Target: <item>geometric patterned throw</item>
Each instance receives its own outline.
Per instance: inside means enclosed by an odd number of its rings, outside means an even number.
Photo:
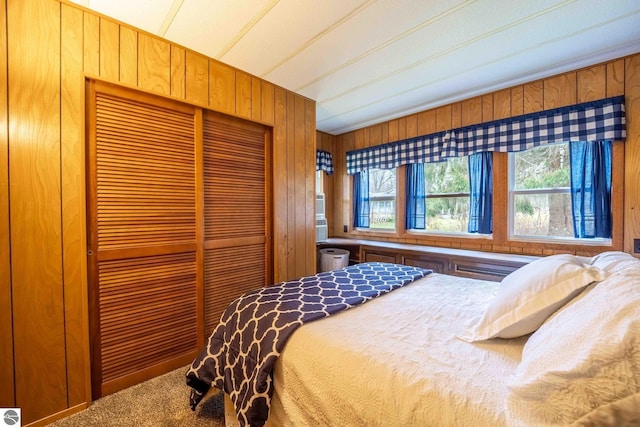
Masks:
[[[395,264],[374,262],[358,264],[341,269],[321,273],[249,292],[235,300],[225,311],[205,347],[194,361],[187,373],[187,384],[192,387],[191,396],[191,406],[193,410],[210,387],[214,386],[228,394],[235,407],[241,425],[262,426],[267,421],[272,395],[272,373],[273,367],[289,336],[304,323],[319,319],[368,301],[427,275],[431,270]]]

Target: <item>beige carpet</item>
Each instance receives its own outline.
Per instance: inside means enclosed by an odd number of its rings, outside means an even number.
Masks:
[[[187,366],[97,400],[88,408],[81,412],[50,424],[50,427],[85,427],[89,426],[112,427],[153,427],[157,426],[170,427],[186,426],[201,427],[224,427],[224,415],[223,394],[207,395],[198,406],[195,412],[189,408],[189,388],[185,383],[185,374]]]

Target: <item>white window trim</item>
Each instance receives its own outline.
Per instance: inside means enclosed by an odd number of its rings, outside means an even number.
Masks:
[[[508,241],[539,243],[546,243],[589,246],[610,246],[612,243],[612,239],[600,238],[580,238],[568,237],[546,236],[534,236],[514,234],[515,195],[532,194],[555,194],[572,193],[569,187],[530,189],[514,190],[515,184],[515,152],[510,152],[508,158]]]

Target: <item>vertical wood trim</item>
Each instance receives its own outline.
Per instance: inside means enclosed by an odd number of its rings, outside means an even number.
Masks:
[[[61,157],[63,250],[64,298],[68,393],[68,407],[91,401],[90,380],[90,371],[88,317],[88,303],[86,249],[85,187],[84,116],[84,97],[85,83],[82,77],[83,27],[83,12],[62,3],[61,8],[61,84]]]
[[[406,130],[406,138],[412,138],[418,136],[417,123],[417,114],[414,114],[407,117]]]
[[[209,89],[208,85],[209,81],[209,70],[208,68],[209,62],[207,58],[191,51],[186,51],[185,63],[186,65],[185,81],[186,91],[186,100],[201,105],[207,105],[209,97]]]
[[[462,106],[462,126],[466,126],[479,123],[482,121],[482,97],[477,97],[461,102]]]
[[[259,121],[262,119],[261,114],[262,110],[261,105],[262,101],[261,90],[261,81],[259,78],[251,76],[251,118]]]
[[[508,153],[494,152],[493,157],[493,245],[505,245],[508,239],[508,226],[505,226],[506,222],[504,219],[508,219]],[[500,225],[496,224],[500,220]]]
[[[89,321],[90,343],[90,368],[91,389],[92,397],[101,388],[102,376],[98,368],[101,351],[100,345],[101,341],[100,330],[100,325],[97,313],[99,313],[98,264],[97,260],[98,242],[97,233],[93,233],[89,230],[97,230],[97,166],[94,160],[97,156],[96,147],[96,85],[86,82],[85,87],[85,107],[87,112],[85,118],[85,151],[86,155],[85,172],[87,236],[87,266]]]
[[[542,111],[544,108],[544,86],[542,81],[536,81],[524,85],[524,100],[523,98],[524,106],[523,113],[526,114]],[[512,115],[516,114],[513,110]]]
[[[273,141],[273,193],[274,207],[273,211],[274,227],[274,282],[285,281],[287,277],[288,243],[288,235],[287,231],[288,219],[288,204],[287,200],[288,188],[287,141],[287,95],[284,89],[276,87],[274,91],[274,118]]]
[[[239,116],[251,118],[252,104],[251,99],[252,95],[251,84],[251,76],[243,71],[236,70],[236,88],[235,92],[236,104],[236,109],[235,113]]]
[[[287,180],[287,207],[288,211],[287,218],[287,247],[285,252],[287,260],[286,276],[284,280],[289,280],[297,277],[296,272],[296,255],[295,251],[296,241],[296,196],[295,150],[296,146],[295,141],[296,131],[295,98],[295,94],[288,91],[286,93],[286,115],[287,119],[286,124],[286,168],[288,169]]]
[[[407,121],[405,117],[401,117],[403,118],[398,119],[398,138],[399,140],[403,140],[407,138],[407,129],[406,125]]]
[[[305,122],[306,118],[305,105],[305,100],[300,96],[293,94],[295,109],[295,134],[294,138],[295,144],[295,160],[294,164],[295,184],[294,197],[295,201],[294,206],[295,230],[294,237],[295,242],[294,251],[300,255],[296,257],[295,264],[295,277],[305,276],[306,270],[306,207],[306,141]]]
[[[482,97],[482,122],[486,122],[494,120],[494,109],[493,105],[494,103],[494,99],[493,94],[489,94]]]
[[[451,106],[451,128],[455,128],[463,126],[462,125],[462,104],[461,102],[457,102]]]
[[[265,167],[264,171],[265,193],[265,237],[266,241],[265,246],[265,286],[271,286],[274,282],[274,261],[273,250],[274,246],[273,233],[274,213],[273,203],[273,140],[272,129],[265,128],[265,138],[264,142],[265,146]]]
[[[261,117],[263,122],[271,124],[274,124],[274,85],[270,83],[260,79],[261,89]]]
[[[444,131],[450,129],[451,129],[452,115],[452,108],[450,104],[446,106],[440,107],[435,110],[436,116],[436,132]]]
[[[418,131],[420,135],[424,135],[434,133],[436,128],[436,116],[434,109],[419,113],[418,127]]]
[[[0,402],[4,406],[11,407],[15,406],[13,344],[13,332],[11,290],[11,283],[9,211],[9,170],[8,111],[7,107],[8,97],[7,54],[7,33],[6,0],[0,0],[0,195],[0,255],[0,264],[7,267],[0,269],[0,359],[4,361],[0,365],[0,389]]]
[[[624,246],[625,226],[619,226],[624,223],[625,217],[624,213],[625,207],[625,194],[626,190],[625,175],[625,143],[620,141],[614,141],[612,149],[612,164],[616,166],[612,168],[612,183],[619,184],[618,188],[612,188],[611,202],[612,220],[613,225],[612,230],[612,246],[613,250],[624,251]],[[633,254],[633,247],[629,250]]]
[[[619,96],[625,94],[625,59],[617,59],[619,60],[612,61],[606,64],[606,71],[607,85],[606,89],[607,97]]]
[[[23,423],[26,424],[67,408],[67,396],[62,269],[61,208],[59,196],[61,192],[60,121],[60,3],[49,1],[9,2],[7,12],[8,24],[7,33],[12,35],[12,43],[8,44],[9,101],[9,126],[11,247],[16,395],[16,404],[22,408]],[[37,390],[47,399],[33,399],[33,390]]]
[[[369,136],[370,146],[373,146],[382,144],[382,125],[374,125],[369,128]]]
[[[580,90],[577,93],[577,102],[580,103],[598,100],[606,97],[606,65],[603,64],[595,66],[577,71],[577,86]]]
[[[194,116],[194,126],[195,176],[196,194],[195,198],[196,220],[196,311],[197,348],[201,348],[204,344],[205,338],[205,317],[204,313],[205,309],[204,262],[205,252],[204,248],[205,236],[204,184],[204,159],[203,126],[203,112],[201,108],[196,108]]]
[[[574,104],[577,102],[577,90],[576,86],[577,72],[570,72],[561,75],[548,78],[543,80],[544,96],[543,108],[544,110],[562,107]]]
[[[625,167],[624,216],[625,231],[624,248],[625,252],[633,253],[633,238],[640,238],[640,193],[638,189],[637,179],[640,174],[640,130],[640,54],[625,58],[625,94],[627,129],[627,139],[625,143]]]
[[[187,76],[186,75],[186,54],[185,49],[171,44],[171,95],[181,99],[185,99],[187,90],[186,85]],[[204,104],[208,104],[209,93],[206,94],[207,102]],[[209,76],[207,74],[207,82]]]
[[[388,123],[386,122],[381,124],[382,130],[381,143],[387,143],[390,141],[389,136],[389,130]]]
[[[305,137],[304,144],[306,152],[305,156],[306,160],[305,172],[306,180],[306,212],[305,216],[306,222],[305,226],[306,238],[306,242],[304,248],[306,262],[304,275],[311,275],[317,272],[316,266],[315,243],[315,184],[316,136],[316,131],[315,127],[316,123],[315,117],[316,105],[314,101],[304,100],[305,104]]]
[[[218,111],[232,114],[236,114],[236,101],[235,87],[236,85],[234,69],[226,65],[210,59],[209,68],[209,89],[210,91],[209,104],[212,109]]]
[[[119,51],[120,55],[119,62],[119,81],[129,85],[136,86],[138,82],[138,55],[137,51],[138,47],[138,32],[126,26],[120,26],[120,40]]]
[[[497,120],[509,117],[511,114],[511,93],[510,89],[505,89],[494,93],[493,114],[495,120]]]
[[[392,121],[388,121],[388,134],[389,142],[391,142],[399,140],[399,131],[398,129],[399,125],[398,120],[390,120]],[[357,132],[356,130],[356,136],[354,149],[356,149],[360,148],[358,143]]]
[[[100,17],[89,12],[84,12],[84,47],[83,58],[84,56],[83,68],[86,73],[94,75],[100,75]]]
[[[359,149],[367,147],[366,146],[365,133],[365,129],[359,129],[355,132],[354,139],[355,145],[355,149]]]
[[[170,46],[168,42],[162,40],[142,33],[138,33],[138,69],[139,77],[138,86],[144,89],[161,94],[167,95],[171,95],[171,81]]]
[[[521,115],[526,113],[524,96],[525,97],[525,86],[518,86],[511,89],[510,93],[511,97],[511,115],[514,116]]]
[[[119,81],[119,25],[114,22],[100,17],[100,35],[99,39],[100,45],[99,55],[100,69],[100,76],[109,80],[115,81]]]

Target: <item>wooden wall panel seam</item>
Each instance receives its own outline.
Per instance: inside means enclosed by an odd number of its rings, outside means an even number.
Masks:
[[[10,224],[9,177],[9,145],[8,88],[7,25],[7,5],[6,0],[0,0],[0,123],[0,192],[3,196],[0,200],[0,264],[7,267],[0,270],[0,358],[3,362],[0,366],[0,391],[0,406],[9,407],[16,407],[15,396],[13,318],[11,279]]]

